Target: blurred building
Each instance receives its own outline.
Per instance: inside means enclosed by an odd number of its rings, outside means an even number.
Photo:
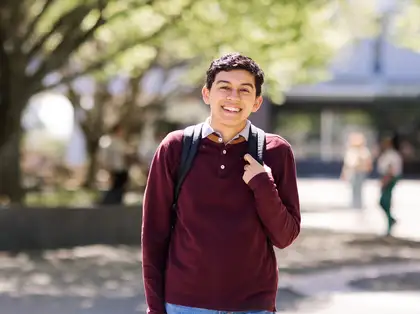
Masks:
[[[287,92],[285,104],[273,107],[273,123],[276,127],[275,131],[283,135],[293,144],[299,165],[298,170],[302,176],[338,176],[340,168],[347,136],[350,132],[356,130],[364,132],[371,149],[376,153],[378,140],[384,135],[398,136],[405,163],[405,173],[407,177],[420,176],[420,54],[396,45],[386,39],[386,23],[378,37],[354,41],[340,51],[329,67],[332,79],[317,84],[296,86]]]

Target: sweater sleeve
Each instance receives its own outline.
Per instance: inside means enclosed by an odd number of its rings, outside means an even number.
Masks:
[[[285,248],[291,244],[297,237],[300,232],[300,223],[301,221],[295,162],[292,150],[289,145],[283,145],[275,149],[275,165],[272,169],[272,174],[268,173],[260,173],[250,180],[249,185],[254,193],[256,204],[258,214],[265,228],[270,241],[278,248]]]
[[[147,313],[154,314],[166,313],[164,302],[164,276],[171,230],[171,207],[174,195],[174,180],[175,176],[174,169],[176,154],[173,147],[175,143],[168,136],[161,143],[156,152],[152,161],[145,192],[143,200],[142,241],[142,263],[143,277],[146,300],[148,307]]]

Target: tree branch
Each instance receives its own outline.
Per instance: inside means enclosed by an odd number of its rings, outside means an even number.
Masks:
[[[63,16],[58,18],[58,19],[47,33],[44,34],[34,45],[28,53],[26,58],[29,62],[36,54],[38,54],[42,48],[51,36],[55,33],[64,28],[71,31],[71,32],[75,32],[74,26],[78,22],[84,19],[88,15],[92,8],[86,5],[82,5],[74,8],[68,12]],[[66,41],[65,34],[63,34],[63,40]]]
[[[52,89],[61,85],[66,84],[81,76],[83,76],[96,71],[104,67],[119,54],[132,48],[139,44],[140,42],[138,38],[136,38],[123,44],[117,49],[111,53],[100,60],[93,63],[89,66],[83,70],[67,76],[63,78],[59,81],[46,87],[47,88]],[[173,17],[168,20],[160,29],[144,38],[140,40],[142,44],[146,44],[152,41],[157,37],[163,33],[170,27],[179,20],[182,16],[182,11],[188,9],[196,2],[193,0],[186,6],[182,9],[180,14]],[[41,91],[43,88],[41,87],[37,92]]]
[[[80,98],[71,84],[67,84],[67,97],[75,110],[77,110],[79,107],[80,109]]]
[[[11,31],[19,24],[18,22],[20,19],[22,14],[21,7],[23,5],[22,2],[24,1],[9,1],[8,4],[11,10],[10,11],[10,15],[8,25],[9,26],[7,30],[8,33],[11,32],[15,33],[17,31]]]
[[[127,8],[113,14],[113,15],[106,19],[106,23],[108,23],[127,14],[128,13],[132,10],[137,8],[140,6],[145,6],[153,4],[155,0],[146,0],[144,3],[140,4],[136,1],[131,2]]]
[[[129,90],[126,94],[124,98],[123,106],[121,109],[120,120],[125,120],[132,115],[133,108],[135,108],[137,98],[141,92],[140,83],[148,71],[158,64],[158,60],[160,55],[159,50],[155,56],[150,62],[147,67],[142,71],[136,75],[130,78],[128,85],[129,85]]]
[[[44,5],[41,11],[30,23],[27,28],[27,32],[23,35],[21,41],[20,41],[22,44],[26,42],[36,29],[39,22],[46,12],[47,12],[48,8],[57,0],[46,0],[44,3]]]
[[[83,17],[84,18],[94,9],[97,7],[92,5],[91,6],[83,5],[76,7],[72,10],[68,12],[62,17],[57,20],[48,33],[44,34],[36,44],[31,49],[28,54],[28,60],[31,60],[40,50],[51,36],[56,32],[62,27],[67,29],[70,32],[74,32],[74,23],[70,24],[74,18],[80,14],[82,10],[85,10]],[[102,0],[98,0],[98,4],[101,14],[102,20],[97,21],[101,21],[92,31],[89,35],[90,31],[86,32],[87,37],[89,37],[93,34],[95,30],[106,23],[108,23],[126,14],[132,10],[139,7],[138,1],[131,2],[128,8],[114,14],[110,17],[106,19],[103,16],[103,12],[106,6],[108,5],[106,1]],[[140,5],[147,5],[152,4],[155,0],[146,0],[146,2]],[[44,7],[45,10],[48,3],[57,0],[48,0]],[[67,40],[67,34],[63,34],[63,41]],[[41,14],[37,16],[38,20],[41,16]],[[28,30],[28,36],[32,33]]]
[[[40,80],[52,71],[60,69],[68,60],[69,55],[73,52],[77,51],[81,45],[90,39],[98,28],[105,23],[103,16],[103,8],[101,8],[100,15],[94,25],[88,30],[80,33],[77,31],[72,39],[69,33],[69,36],[65,36],[61,42],[50,56],[47,57],[37,71],[33,76],[33,80],[37,81]]]
[[[132,2],[129,8],[116,13],[106,19],[103,16],[106,3],[104,0],[99,0],[99,5],[100,15],[94,25],[88,30],[84,32],[74,32],[73,28],[69,27],[69,34],[63,36],[61,43],[56,48],[48,57],[46,57],[43,63],[33,76],[33,81],[39,81],[49,73],[62,67],[68,60],[70,54],[75,52],[85,43],[93,37],[95,32],[103,25],[122,16],[138,6],[138,2]],[[155,0],[148,0],[141,5],[151,4]]]

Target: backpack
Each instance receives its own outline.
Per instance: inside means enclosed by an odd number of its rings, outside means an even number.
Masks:
[[[182,184],[185,178],[192,166],[194,158],[197,153],[201,138],[203,123],[190,126],[184,129],[183,137],[181,161],[178,170],[177,180],[175,184],[174,198],[172,206],[172,227],[176,218],[176,208],[179,195]],[[265,132],[261,129],[251,124],[249,137],[248,140],[248,153],[261,164],[263,164],[263,155],[266,143]]]

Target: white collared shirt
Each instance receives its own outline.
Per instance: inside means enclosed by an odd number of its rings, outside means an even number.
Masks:
[[[403,168],[403,161],[401,156],[397,150],[393,149],[389,149],[385,151],[379,156],[377,163],[378,173],[382,175],[387,175],[391,168],[394,176],[398,176],[402,174]]]
[[[205,138],[214,133],[218,134],[221,139],[222,135],[218,132],[213,129],[210,124],[210,118],[207,118],[203,125],[202,132],[202,138]],[[248,119],[245,128],[235,136],[229,141],[225,144],[229,144],[232,141],[240,137],[240,136],[244,137],[245,140],[248,141],[250,128],[251,127],[251,123]]]

